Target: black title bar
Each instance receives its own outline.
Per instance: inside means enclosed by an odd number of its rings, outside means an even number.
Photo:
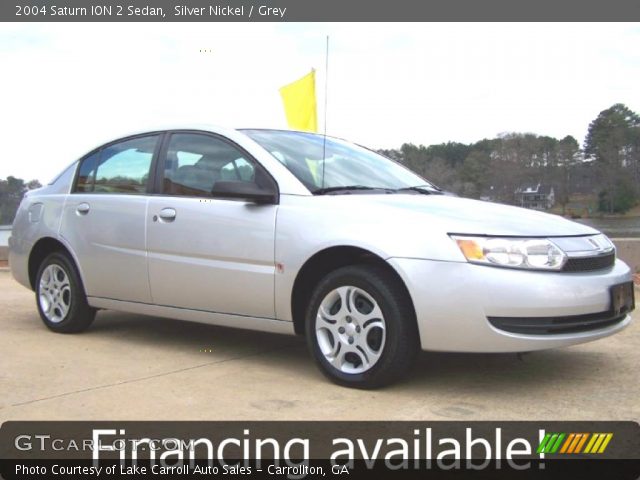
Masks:
[[[636,21],[640,19],[640,5],[637,1],[623,0],[528,0],[427,0],[423,1],[409,0],[382,1],[378,0],[125,0],[121,1],[95,0],[19,0],[0,3],[0,22],[230,22],[279,22],[284,21],[347,22],[510,21]]]

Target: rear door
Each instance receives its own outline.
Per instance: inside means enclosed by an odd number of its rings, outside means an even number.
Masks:
[[[258,205],[244,200],[217,198],[212,192],[216,181],[250,182],[261,186],[265,182],[275,182],[250,155],[228,139],[203,132],[172,132],[165,141],[159,166],[158,193],[150,198],[147,219],[149,277],[153,302],[160,305],[239,315],[270,318],[274,317],[274,277],[275,271],[274,248],[277,205]]]
[[[153,134],[124,139],[101,148],[82,159],[74,187],[65,204],[60,233],[69,243],[78,259],[87,295],[112,299],[150,303],[151,299],[146,258],[145,226],[150,174],[159,143],[160,134]]]

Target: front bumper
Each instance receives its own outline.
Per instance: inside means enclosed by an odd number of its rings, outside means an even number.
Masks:
[[[436,351],[481,352],[516,352],[546,349],[587,342],[613,334],[625,328],[632,320],[629,314],[624,315],[615,322],[597,324],[585,331],[566,333],[524,334],[505,331],[492,325],[488,318],[521,318],[586,316],[602,313],[602,321],[609,316],[610,302],[610,286],[632,280],[630,269],[618,259],[612,268],[606,270],[580,273],[567,273],[541,272],[482,266],[468,263],[399,258],[390,258],[389,262],[403,279],[411,295],[416,312],[422,349]]]

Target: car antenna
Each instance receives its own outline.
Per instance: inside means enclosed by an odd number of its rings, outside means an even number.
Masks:
[[[322,181],[321,188],[325,188],[325,176],[326,154],[326,146],[327,124],[327,103],[328,81],[328,75],[329,53],[329,34],[326,37],[326,44],[325,67],[325,81],[324,104],[324,122],[323,145],[322,174]]]

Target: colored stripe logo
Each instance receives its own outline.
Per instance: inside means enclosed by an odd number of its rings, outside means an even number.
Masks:
[[[590,454],[602,454],[606,449],[613,436],[613,433],[546,433],[543,439],[537,449],[537,454],[577,454],[581,453]]]

